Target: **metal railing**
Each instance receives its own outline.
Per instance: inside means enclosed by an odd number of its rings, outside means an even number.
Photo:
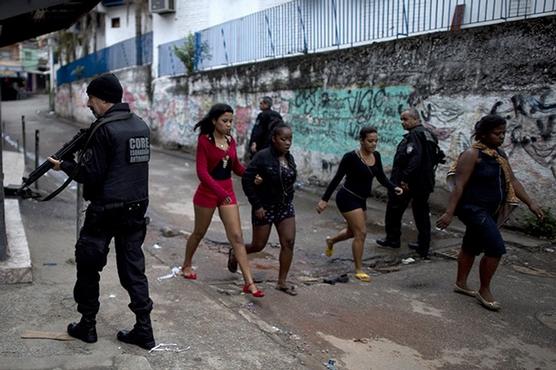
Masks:
[[[202,70],[238,64],[347,47],[432,32],[443,31],[545,15],[556,14],[556,0],[320,0],[296,0],[200,31],[195,38],[208,45],[210,58],[199,59],[195,69]],[[185,38],[168,43],[159,45],[159,76],[183,74],[185,70],[182,63],[174,54],[173,46],[185,44]]]
[[[67,64],[58,69],[56,77],[57,86],[77,80],[91,77],[106,72],[135,65],[144,65],[152,63],[152,54],[153,37],[152,32],[144,34],[138,41],[135,37],[115,44]]]
[[[183,74],[186,72],[184,64],[181,61],[174,53],[174,47],[183,47],[186,43],[186,38],[159,45],[158,48],[158,76],[169,75],[178,75]]]

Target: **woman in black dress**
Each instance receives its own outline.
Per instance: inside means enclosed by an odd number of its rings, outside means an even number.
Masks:
[[[386,178],[383,169],[380,154],[375,150],[378,142],[378,134],[376,128],[367,126],[362,128],[359,134],[360,148],[349,152],[344,155],[340,163],[336,174],[328,186],[326,191],[317,205],[316,209],[319,214],[326,209],[329,199],[343,178],[347,178],[336,196],[336,203],[338,208],[347,222],[347,227],[342,230],[335,236],[326,238],[326,255],[330,257],[333,253],[333,246],[337,242],[353,238],[352,250],[355,266],[355,278],[367,282],[371,279],[362,269],[362,259],[364,244],[366,236],[366,199],[371,196],[372,180],[376,177],[380,184],[399,195],[404,192],[401,188],[397,187]]]
[[[453,291],[466,295],[476,297],[482,306],[490,310],[497,311],[501,306],[494,298],[490,289],[490,284],[502,256],[506,250],[499,228],[507,218],[510,209],[517,205],[518,199],[524,202],[533,214],[540,219],[544,217],[543,212],[536,202],[529,197],[523,186],[514,175],[506,155],[500,148],[504,141],[506,130],[506,119],[496,115],[486,115],[475,125],[474,140],[472,147],[463,152],[458,159],[455,171],[455,184],[450,196],[448,206],[445,212],[438,220],[436,226],[443,230],[451,223],[454,213],[467,226],[458,258],[457,276]],[[476,291],[467,286],[467,280],[476,256],[484,252],[479,265],[480,289]]]
[[[292,129],[286,124],[280,120],[275,122],[271,134],[271,146],[256,153],[242,177],[242,183],[243,189],[252,207],[253,238],[251,243],[246,245],[247,254],[261,251],[266,246],[273,224],[276,228],[280,242],[279,271],[276,289],[290,295],[298,295],[293,286],[287,285],[287,277],[292,261],[296,230],[294,205],[293,207],[294,185],[297,174],[295,161],[289,150],[292,143]],[[237,262],[231,250],[228,261],[228,269],[233,273],[237,268]]]

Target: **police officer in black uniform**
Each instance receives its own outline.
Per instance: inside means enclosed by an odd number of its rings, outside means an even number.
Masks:
[[[252,159],[255,153],[270,146],[271,140],[271,133],[274,126],[282,121],[282,116],[277,112],[271,109],[273,103],[272,98],[268,96],[264,96],[261,100],[259,104],[261,111],[258,115],[249,140],[249,152]]]
[[[401,222],[403,214],[411,200],[413,214],[418,234],[418,241],[409,243],[409,248],[415,250],[423,258],[428,258],[431,237],[428,199],[434,188],[436,167],[439,157],[443,154],[438,147],[438,141],[434,134],[421,124],[419,114],[416,109],[411,108],[401,113],[401,119],[402,125],[408,132],[397,146],[391,174],[391,181],[405,190],[402,196],[398,196],[391,192],[389,194],[385,218],[385,224],[386,238],[375,240],[380,246],[392,248],[400,248]]]
[[[145,259],[141,248],[146,234],[146,222],[145,215],[148,204],[148,164],[150,157],[149,128],[143,120],[130,112],[129,104],[121,102],[123,90],[115,74],[105,74],[92,80],[87,89],[89,107],[97,119],[90,127],[90,136],[77,161],[72,158],[50,159],[56,170],[62,170],[77,181],[84,184],[84,198],[90,202],[75,250],[77,280],[74,289],[74,297],[77,303],[77,309],[82,315],[80,322],[69,324],[67,330],[70,335],[89,343],[97,342],[96,317],[99,310],[99,273],[106,265],[110,242],[114,237],[118,273],[121,284],[128,292],[131,300],[129,307],[136,315],[136,323],[130,331],[122,330],[117,333],[117,339],[149,350],[155,346],[150,317],[153,304],[149,296],[148,281],[145,272]]]

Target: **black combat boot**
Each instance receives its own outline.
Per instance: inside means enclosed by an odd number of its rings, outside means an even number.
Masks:
[[[152,349],[156,345],[152,329],[151,322],[149,314],[136,315],[137,321],[132,330],[122,330],[117,333],[117,339],[123,342],[136,345],[144,349],[148,350]]]
[[[97,342],[96,321],[94,317],[89,317],[83,316],[79,323],[70,323],[67,328],[67,331],[69,335],[76,338],[88,343],[92,343]]]

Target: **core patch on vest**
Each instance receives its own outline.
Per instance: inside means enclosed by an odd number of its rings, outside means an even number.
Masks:
[[[142,163],[150,161],[150,154],[149,137],[133,137],[128,140],[127,151],[127,159],[128,163]]]

